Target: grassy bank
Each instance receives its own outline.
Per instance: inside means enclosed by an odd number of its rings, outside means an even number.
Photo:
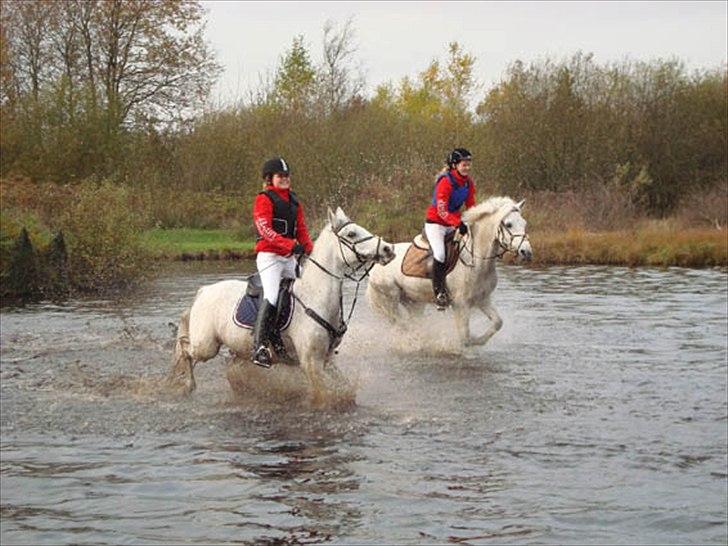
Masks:
[[[728,266],[728,230],[706,229],[676,230],[652,226],[632,231],[589,232],[581,230],[573,230],[566,232],[536,232],[529,234],[534,252],[534,265],[582,265],[591,264],[633,266],[672,266],[697,267]],[[144,247],[157,258],[182,260],[205,259],[237,259],[253,257],[254,242],[243,238],[238,232],[231,230],[184,229],[156,229],[145,232],[143,236]]]
[[[142,236],[143,247],[154,256],[160,258],[184,260],[207,259],[239,259],[253,257],[254,241],[243,237],[238,231],[221,229],[211,230],[187,228],[176,228],[174,229],[154,229],[146,231]]]
[[[643,230],[625,231],[590,232],[575,230],[564,233],[532,233],[530,238],[534,252],[534,263],[542,265],[567,264],[593,264],[635,266],[672,266],[697,267],[728,266],[728,229],[696,229],[677,231],[657,230],[651,227]]]

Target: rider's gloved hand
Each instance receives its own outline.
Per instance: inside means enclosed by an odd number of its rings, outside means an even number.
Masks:
[[[304,254],[305,253],[305,249],[303,245],[299,243],[297,243],[293,246],[292,250],[292,254],[295,256],[300,256]]]
[[[468,228],[466,224],[462,222],[457,226],[457,229],[460,235],[464,235],[468,232]]]

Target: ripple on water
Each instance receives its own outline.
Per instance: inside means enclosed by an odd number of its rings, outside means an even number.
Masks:
[[[157,282],[125,301],[83,300],[60,306],[39,305],[2,312],[0,386],[2,543],[321,543],[726,543],[726,485],[728,320],[725,270],[635,269],[605,267],[526,269],[502,266],[495,301],[506,324],[486,347],[459,348],[450,334],[450,313],[427,314],[404,335],[395,333],[360,303],[336,361],[354,386],[355,405],[319,410],[311,406],[301,370],[264,371],[240,362],[232,373],[226,353],[196,368],[198,390],[189,398],[167,392],[164,383],[173,340],[171,326],[202,283],[237,277],[252,264],[180,264]],[[487,322],[478,314],[471,327],[478,334]]]

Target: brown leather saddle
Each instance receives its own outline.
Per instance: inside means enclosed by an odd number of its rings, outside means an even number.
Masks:
[[[432,279],[432,265],[433,259],[431,250],[424,231],[415,237],[406,252],[402,262],[401,269],[402,273],[407,276]],[[447,234],[445,238],[447,273],[448,275],[455,266],[458,260],[462,246],[455,239],[455,230],[451,233]]]

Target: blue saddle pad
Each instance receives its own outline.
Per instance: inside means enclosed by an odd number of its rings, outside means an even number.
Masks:
[[[260,303],[261,294],[254,296],[245,292],[236,305],[233,317],[234,322],[239,326],[248,329],[253,329],[257,316]],[[291,291],[287,291],[279,294],[279,299],[283,297],[281,313],[278,322],[278,330],[283,331],[289,326],[292,317],[294,305]]]

